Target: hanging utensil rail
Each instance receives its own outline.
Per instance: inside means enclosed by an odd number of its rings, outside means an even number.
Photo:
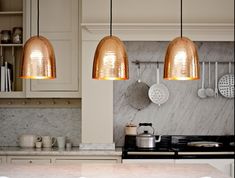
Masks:
[[[130,61],[133,63],[137,65],[144,64],[151,64],[164,63],[164,61],[142,61],[136,60],[134,61]],[[213,62],[222,63],[234,63],[234,61],[200,61],[199,63],[205,62],[206,63],[210,63],[208,62],[215,63]]]

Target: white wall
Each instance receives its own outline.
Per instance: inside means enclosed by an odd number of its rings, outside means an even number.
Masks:
[[[180,12],[180,0],[113,0],[113,15],[114,23],[174,23],[179,22]],[[189,23],[234,23],[234,0],[183,0],[183,16],[184,22]],[[82,5],[83,9],[83,23],[105,23],[109,22],[109,0],[84,0]]]

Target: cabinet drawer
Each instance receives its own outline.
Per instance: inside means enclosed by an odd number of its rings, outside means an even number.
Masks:
[[[10,164],[51,164],[51,159],[42,159],[36,158],[38,159],[32,158],[33,159],[25,158],[11,158],[10,160]]]
[[[119,162],[115,159],[56,159],[55,162],[57,164],[73,164],[88,163],[115,163]]]

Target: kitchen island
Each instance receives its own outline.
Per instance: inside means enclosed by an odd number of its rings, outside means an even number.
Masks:
[[[76,165],[20,165],[0,165],[0,177],[9,178],[112,178],[174,178],[230,178],[213,167],[209,165],[205,164],[180,164],[176,165],[172,164],[80,164]]]

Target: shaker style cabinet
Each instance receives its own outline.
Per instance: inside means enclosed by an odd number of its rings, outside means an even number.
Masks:
[[[25,97],[25,88],[24,81],[18,77],[20,73],[20,65],[21,61],[22,47],[26,37],[26,30],[25,26],[26,14],[26,5],[25,0],[0,0],[0,98],[21,98]]]
[[[80,53],[79,48],[79,0],[40,0],[40,6],[39,4],[40,14],[40,30],[39,28],[40,35],[44,36],[49,39],[53,46],[55,54],[56,60],[56,71],[57,77],[53,80],[30,80],[26,82],[26,97],[45,98],[49,97],[64,98],[76,98],[80,97],[80,82],[79,57]],[[37,35],[37,0],[31,0],[31,19],[30,23],[31,31],[31,35]]]
[[[32,157],[24,156],[26,157],[22,156],[8,156],[7,159],[7,163],[10,164],[34,164],[38,165],[43,164],[51,164],[52,160],[50,158],[46,157]]]
[[[79,44],[80,36],[79,20],[80,14],[80,0],[39,0],[40,19],[39,22],[39,34],[49,39],[53,46],[56,59],[56,79],[52,80],[30,80],[28,79],[24,80],[17,77],[20,75],[20,68],[22,51],[22,47],[26,40],[37,34],[37,0],[0,0],[0,33],[2,33],[6,36],[0,35],[1,39],[6,38],[5,43],[0,43],[0,49],[1,68],[5,67],[6,61],[10,69],[11,81],[7,83],[8,88],[6,92],[6,86],[2,92],[0,89],[0,98],[81,98],[80,71],[80,48]],[[10,30],[11,32],[10,39],[12,39],[14,27],[21,27],[22,39],[21,43],[13,43],[13,40],[7,41],[7,35]],[[2,75],[4,80],[7,78]],[[11,92],[9,86],[11,83]],[[6,81],[1,81],[2,83]]]
[[[0,164],[2,159],[2,163],[13,164],[33,164],[37,165],[41,164],[52,165],[52,164],[65,165],[77,164],[84,163],[121,163],[121,156],[99,156],[93,155],[89,156],[4,156],[0,157]]]

